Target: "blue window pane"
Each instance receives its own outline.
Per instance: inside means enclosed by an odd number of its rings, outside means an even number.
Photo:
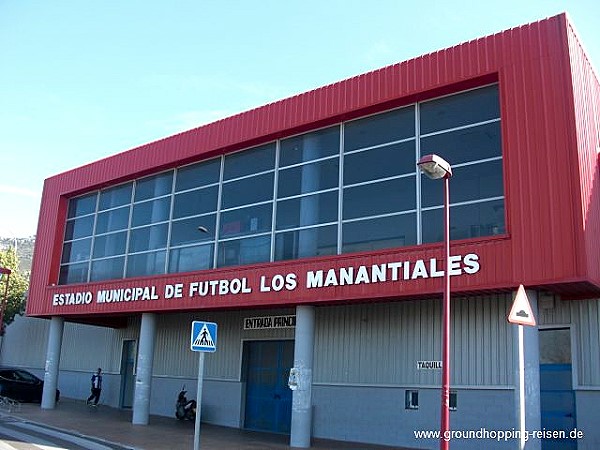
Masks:
[[[455,203],[503,196],[503,181],[502,160],[497,160],[474,164],[453,169],[453,176],[449,179],[450,193],[450,202]],[[429,207],[443,205],[443,183],[439,180],[432,180],[425,176],[421,176],[422,207]]]
[[[104,259],[95,261],[92,261],[92,267],[90,277],[90,281],[97,281],[113,279],[122,279],[123,277],[124,257],[121,257]]]
[[[87,216],[76,219],[68,220],[66,224],[65,231],[65,240],[70,240],[90,236],[92,235],[94,222],[94,215],[90,216]]]
[[[274,143],[243,151],[225,156],[224,165],[224,180],[228,180],[265,171],[274,169],[275,157],[275,142]]]
[[[144,253],[128,256],[127,263],[126,278],[159,274],[165,273],[166,255],[166,251],[163,251]]]
[[[96,234],[98,234],[126,229],[129,223],[130,206],[123,207],[97,214]]]
[[[270,261],[270,251],[271,241],[270,236],[262,236],[258,237],[248,238],[222,242],[219,243],[218,254],[218,267],[250,264]]]
[[[381,218],[356,221],[343,224],[342,234],[343,242],[342,252],[346,253],[349,252],[368,251],[413,245],[417,244],[416,229],[416,213],[405,214]]]
[[[214,186],[207,188],[199,189],[178,194],[175,194],[173,216],[175,218],[180,218],[213,212],[217,210],[218,190],[218,186]]]
[[[127,231],[97,236],[94,241],[93,258],[99,258],[124,254],[126,249]]]
[[[333,191],[325,193],[310,195],[277,202],[277,219],[276,228],[280,230],[297,227],[315,225],[321,223],[325,223],[337,221],[338,215],[338,191]]]
[[[346,185],[364,182],[416,172],[415,141],[411,141],[403,143],[381,147],[365,151],[349,154],[344,157],[344,184]]]
[[[220,175],[221,159],[219,158],[187,166],[177,169],[175,190],[177,192],[195,188],[205,186],[219,182]]]
[[[450,238],[454,240],[498,235],[505,233],[504,206],[504,200],[493,201],[450,207]],[[423,243],[440,242],[444,241],[443,208],[439,208],[422,212],[422,237]]]
[[[338,154],[340,142],[340,126],[335,126],[330,128],[296,136],[281,141],[280,146],[280,167],[282,167]]]
[[[172,171],[149,177],[136,181],[135,188],[135,201],[139,201],[162,196],[171,193],[172,189],[173,172]]]
[[[408,177],[363,185],[344,189],[343,218],[347,219],[392,213],[415,209],[416,205],[416,198],[415,176]]]
[[[131,196],[133,185],[132,183],[126,183],[128,184],[121,185],[117,187],[100,192],[99,206],[99,210],[104,210],[113,208],[127,204],[131,202]]]
[[[434,153],[440,156],[453,165],[488,158],[498,157],[502,155],[500,121],[482,125],[438,134],[427,137],[421,139],[421,155],[425,155]]]
[[[63,249],[61,263],[65,263],[85,261],[90,259],[91,243],[91,238],[86,238],[88,239],[83,239],[65,243],[63,246]]]
[[[278,198],[282,198],[295,195],[333,188],[339,186],[339,159],[335,158],[285,169],[280,171],[278,182]]]
[[[272,226],[272,204],[267,204],[232,210],[222,213],[220,224],[220,237],[225,238],[254,234],[270,231]]]
[[[69,201],[68,218],[72,218],[78,216],[94,213],[96,208],[97,193],[93,193],[82,197],[74,198]]]
[[[167,223],[159,225],[147,227],[131,230],[130,234],[129,253],[133,253],[142,251],[158,249],[166,247],[168,227]]]
[[[420,118],[421,134],[425,134],[436,131],[447,129],[498,118],[500,117],[500,111],[498,97],[498,86],[494,85],[445,97],[420,104]]]
[[[209,269],[212,268],[213,262],[213,254],[214,244],[206,244],[208,245],[203,245],[174,249],[170,251],[169,258],[169,273],[189,272],[193,271]]]
[[[132,223],[132,227],[165,221],[169,219],[171,199],[170,197],[164,197],[159,199],[136,204],[133,206]]]
[[[277,233],[275,241],[275,260],[283,260],[328,255],[335,255],[337,252],[337,225],[330,225],[332,226],[317,227],[281,233]]]
[[[344,126],[344,151],[348,151],[364,148],[413,137],[415,136],[415,123],[414,106],[392,111],[348,122]]]
[[[87,282],[88,274],[88,270],[89,266],[88,263],[80,263],[76,264],[73,264],[61,266],[60,270],[59,279],[59,284],[62,285],[67,284],[82,283]]]
[[[224,184],[222,190],[222,208],[226,209],[273,199],[274,173],[268,173],[261,175],[242,179]]]
[[[196,217],[189,219],[180,220],[172,222],[171,237],[171,246],[181,245],[207,241],[215,239],[216,214],[211,215]],[[204,227],[208,232],[199,231],[199,227]]]

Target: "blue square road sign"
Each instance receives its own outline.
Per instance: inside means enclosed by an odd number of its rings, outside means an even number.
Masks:
[[[192,321],[191,340],[191,350],[199,352],[216,352],[217,332],[217,325],[216,323],[200,321]]]

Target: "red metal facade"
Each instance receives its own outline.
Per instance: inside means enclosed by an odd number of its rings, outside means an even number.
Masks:
[[[481,268],[476,274],[452,279],[454,293],[512,289],[522,283],[528,287],[540,287],[559,292],[567,298],[600,294],[600,259],[597,241],[600,236],[600,199],[597,156],[600,88],[597,80],[565,14],[432,53],[271,104],[125,152],[47,179],[43,191],[27,313],[35,316],[125,313],[135,311],[172,310],[371,300],[389,298],[430,296],[441,292],[442,284],[437,278],[419,279],[404,283],[366,283],[359,286],[331,286],[318,289],[299,288],[295,290],[197,298],[88,305],[85,310],[75,305],[56,307],[52,303],[55,294],[153,285],[160,291],[168,284],[185,284],[200,280],[245,277],[256,287],[261,276],[294,273],[301,277],[308,271],[401,261],[441,259],[442,245],[426,245],[373,253],[310,259],[202,272],[195,275],[170,275],[73,286],[56,286],[68,199],[73,196],[152,173],[351,118],[498,80],[500,93],[507,232],[505,236],[452,243],[452,254],[478,253]]]

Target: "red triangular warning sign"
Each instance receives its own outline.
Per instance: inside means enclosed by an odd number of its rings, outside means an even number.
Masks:
[[[536,326],[536,321],[523,285],[520,285],[515,298],[510,312],[507,319],[510,323],[531,326]]]

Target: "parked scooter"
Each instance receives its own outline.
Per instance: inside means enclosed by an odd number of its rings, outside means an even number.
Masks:
[[[187,391],[185,390],[185,386],[183,386],[182,390],[179,392],[176,404],[176,410],[175,415],[177,419],[182,420],[195,420],[196,416],[196,400],[188,400],[186,396]]]

